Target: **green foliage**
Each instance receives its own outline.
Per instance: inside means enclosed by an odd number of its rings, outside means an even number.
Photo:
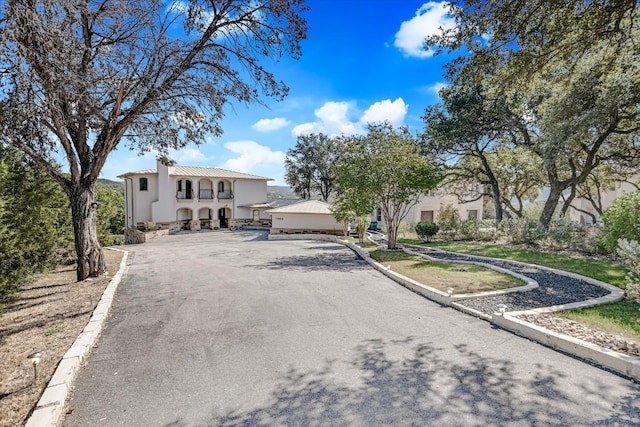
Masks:
[[[628,300],[633,300],[640,303],[640,242],[632,240],[620,239],[618,242],[617,254],[624,260],[629,267],[630,270],[626,277],[627,282],[625,290],[625,295]]]
[[[536,220],[528,218],[509,218],[499,223],[499,230],[512,244],[535,244],[540,240],[546,237],[546,232],[543,226]]]
[[[457,209],[450,205],[447,205],[440,208],[438,215],[438,224],[441,231],[450,234],[454,234],[458,232],[460,228],[461,220],[459,213]]]
[[[335,189],[333,168],[340,156],[340,144],[336,138],[331,138],[321,133],[299,136],[295,146],[288,150],[285,160],[285,180],[291,187],[297,195],[304,199],[308,199],[314,194],[319,194],[323,200],[327,201]]]
[[[122,234],[124,230],[124,214],[125,206],[124,197],[120,192],[102,184],[97,184],[97,201],[101,203],[97,211],[97,234],[101,245],[106,246],[115,244],[116,237],[112,236]]]
[[[415,227],[416,234],[422,239],[428,241],[434,236],[438,233],[439,229],[438,225],[432,222],[428,221],[420,221]]]
[[[395,129],[389,122],[381,124],[368,124],[368,135],[345,138],[343,154],[335,168],[336,178],[340,192],[339,203],[344,203],[355,211],[361,212],[367,207],[370,214],[376,206],[380,206],[387,230],[387,239],[389,248],[395,248],[398,225],[421,195],[434,188],[441,178],[439,169],[422,155],[416,141],[406,128]]]
[[[0,254],[0,300],[20,287],[32,273],[38,272],[69,256],[73,241],[69,204],[60,187],[38,169],[33,167],[23,156],[14,151],[0,151]]]
[[[611,253],[616,251],[618,244],[618,240],[623,238],[631,240],[640,241],[640,191],[623,195],[615,200],[611,206],[606,210],[602,216],[603,226],[602,245],[605,250]]]

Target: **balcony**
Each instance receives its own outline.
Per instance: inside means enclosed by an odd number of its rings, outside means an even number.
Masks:
[[[180,190],[182,191],[177,191],[176,196],[177,200],[193,200],[195,195],[193,191],[191,190]]]
[[[219,191],[217,194],[217,198],[221,200],[225,200],[233,199],[233,195],[232,191],[228,190],[230,191]]]
[[[213,190],[211,189],[200,189],[198,194],[198,198],[202,200],[212,200],[215,198],[215,194]]]

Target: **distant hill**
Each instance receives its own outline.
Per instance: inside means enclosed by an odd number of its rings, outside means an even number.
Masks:
[[[97,182],[98,184],[119,192],[123,195],[124,195],[124,186],[123,182],[119,181],[114,181],[112,180],[99,178]]]
[[[278,199],[297,199],[299,198],[293,191],[289,186],[275,186],[267,185],[267,196],[269,200]]]

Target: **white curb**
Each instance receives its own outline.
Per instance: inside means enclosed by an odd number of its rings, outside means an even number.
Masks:
[[[635,357],[613,351],[595,344],[549,330],[540,326],[530,323],[516,317],[525,314],[539,314],[593,306],[615,302],[621,300],[624,296],[624,292],[615,286],[577,274],[538,265],[509,260],[504,260],[465,254],[464,255],[481,260],[479,264],[483,265],[482,260],[495,260],[504,261],[527,267],[535,268],[574,278],[607,289],[611,294],[602,297],[573,303],[507,313],[495,313],[491,316],[464,306],[456,302],[456,295],[452,297],[440,291],[416,282],[390,270],[371,259],[368,252],[353,244],[341,242],[357,253],[372,266],[393,280],[429,299],[482,319],[488,320],[493,324],[515,334],[601,366],[636,380],[640,380],[640,359]],[[447,253],[447,251],[431,248],[437,251]],[[523,292],[523,287],[518,289]]]
[[[129,251],[109,247],[109,249],[124,252],[118,271],[112,278],[105,290],[88,323],[70,348],[64,355],[30,417],[25,423],[25,427],[55,427],[60,423],[67,398],[81,365],[86,359],[102,330],[105,320],[114,298],[115,292],[125,272]]]

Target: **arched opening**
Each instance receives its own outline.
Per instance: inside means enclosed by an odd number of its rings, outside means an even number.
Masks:
[[[211,200],[215,198],[215,194],[212,180],[206,179],[201,179],[198,183],[198,198],[202,200]]]
[[[191,180],[185,179],[181,179],[176,181],[177,188],[176,195],[177,200],[191,200],[194,198],[193,185]]]
[[[201,208],[198,212],[198,218],[200,222],[201,228],[212,229],[212,210],[208,208]]]
[[[188,208],[181,208],[176,211],[176,220],[179,225],[181,230],[189,230],[190,228],[189,224],[192,219],[192,210]]]
[[[228,181],[223,180],[218,182],[217,197],[219,199],[232,199],[233,197],[232,191],[231,188],[231,183]]]
[[[218,218],[220,226],[220,228],[228,228],[230,219],[231,219],[231,209],[229,208],[220,208],[218,211]]]

